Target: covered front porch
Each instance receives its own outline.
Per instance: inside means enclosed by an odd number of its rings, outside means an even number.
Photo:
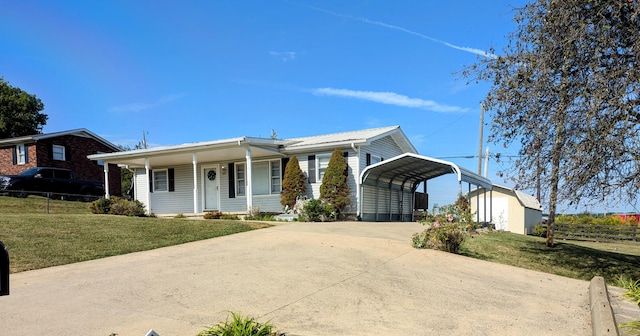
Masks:
[[[284,171],[285,157],[278,149],[287,141],[272,139],[241,137],[222,140],[105,154],[99,154],[88,156],[93,160],[101,160],[107,163],[115,163],[133,172],[134,193],[133,197],[145,205],[149,213],[168,214],[168,213],[199,214],[205,211],[218,210],[229,212],[245,212],[253,208],[256,200],[279,206],[279,189],[276,195],[271,195],[271,189],[266,194],[261,190],[255,190],[252,181],[266,170],[277,170],[278,174]],[[104,165],[104,172],[107,182],[109,174],[108,165]],[[109,185],[105,185],[106,197],[110,197]]]

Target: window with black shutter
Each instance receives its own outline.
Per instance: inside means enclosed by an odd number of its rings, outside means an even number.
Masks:
[[[234,163],[229,163],[228,166],[228,174],[229,194],[229,198],[235,198],[235,178]]]
[[[169,168],[168,171],[168,191],[171,192],[175,191],[175,175],[174,168]]]
[[[309,155],[308,158],[308,179],[309,183],[315,183],[316,181],[316,170],[315,159],[315,155]]]
[[[148,170],[149,176],[148,175],[149,181],[149,192],[153,193],[153,170]]]

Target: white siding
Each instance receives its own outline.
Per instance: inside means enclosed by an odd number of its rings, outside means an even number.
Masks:
[[[149,212],[149,201],[147,197],[148,193],[149,186],[148,184],[148,180],[145,169],[135,169],[134,174],[134,198],[141,202],[145,207],[146,211]]]
[[[357,203],[356,190],[357,192],[356,180],[359,174],[356,170],[358,158],[353,150],[343,149],[341,150],[348,153],[347,161],[348,169],[347,184],[350,190],[351,203],[343,211],[344,213],[353,214],[357,212]],[[313,153],[308,153],[296,155],[298,159],[301,170],[308,176],[309,172],[308,157],[315,154],[317,163],[317,155],[331,155],[332,152],[326,152]],[[316,199],[320,198],[320,188],[322,181],[317,179],[315,183],[308,183],[306,196],[310,199]]]
[[[247,200],[245,196],[238,196],[231,198],[229,196],[229,172],[225,168],[225,172],[220,182],[220,205],[222,212],[247,212]],[[280,202],[280,193],[276,193],[269,195],[253,195],[253,205],[259,207],[260,211],[265,212],[283,212],[283,208]],[[262,161],[267,159],[261,158],[255,158],[254,161]],[[225,162],[220,164],[228,167],[229,162]],[[270,160],[280,160],[280,158],[270,158]],[[243,163],[246,161],[238,161],[234,163]]]
[[[193,165],[181,165],[183,166],[167,167],[166,168],[173,168],[174,170],[175,191],[169,192],[154,192],[150,194],[151,200],[151,212],[155,214],[170,214],[193,213]],[[166,169],[163,167],[155,167],[152,169]]]
[[[362,171],[366,166],[366,153],[383,158],[383,161],[396,156],[404,153],[401,149],[393,140],[390,136],[388,136],[374,141],[368,146],[363,146],[361,149],[361,159],[360,166]]]

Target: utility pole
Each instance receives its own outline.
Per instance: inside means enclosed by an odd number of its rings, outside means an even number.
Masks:
[[[146,134],[149,133],[143,130],[142,133],[142,145],[143,149],[147,149],[148,148],[147,145]]]
[[[479,133],[479,139],[478,160],[478,167],[477,171],[478,175],[481,175],[482,161],[483,138],[483,134],[484,114],[484,106],[482,103],[481,106],[480,120]]]

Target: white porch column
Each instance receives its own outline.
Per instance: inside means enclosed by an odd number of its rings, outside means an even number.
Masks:
[[[153,213],[151,211],[152,207],[151,202],[151,193],[150,191],[151,187],[147,181],[146,196],[147,204],[147,213],[149,214]],[[145,168],[147,180],[148,181],[152,180],[153,176],[150,176],[151,170],[150,164],[148,159],[145,159]]]
[[[195,152],[192,156],[193,174],[193,210],[194,214],[198,213],[198,187],[197,178],[198,174],[197,169],[197,155]]]
[[[105,198],[109,199],[110,198],[109,185],[109,172],[108,163],[106,162],[105,161],[103,166],[104,172],[104,179]]]
[[[253,205],[252,198],[253,200],[252,185],[252,155],[251,150],[249,146],[245,146],[246,152],[246,175],[245,182],[246,186],[245,188],[246,192],[247,206],[247,211],[251,211]]]

